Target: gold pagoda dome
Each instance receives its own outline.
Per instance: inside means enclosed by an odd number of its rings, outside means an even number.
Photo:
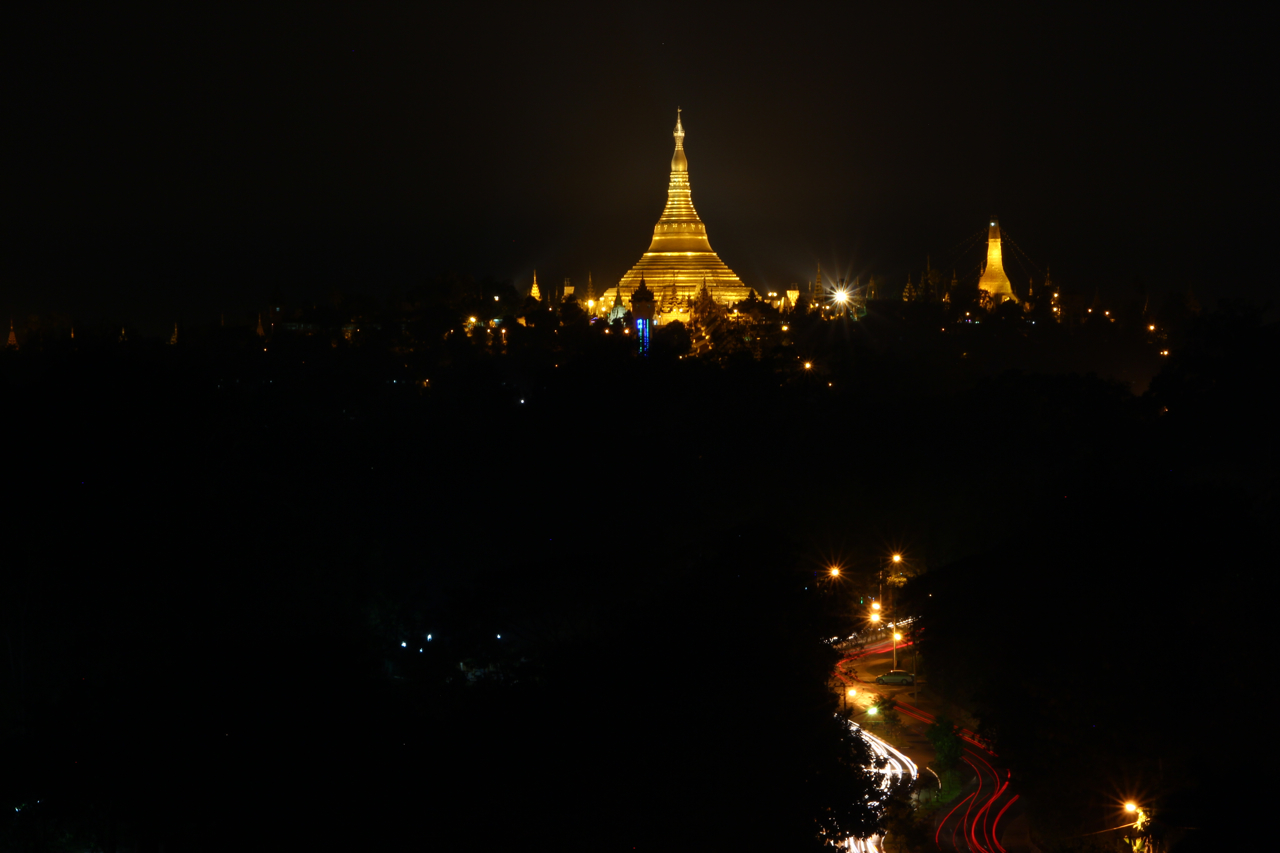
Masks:
[[[692,204],[687,157],[683,147],[685,134],[679,109],[674,133],[675,148],[671,163],[667,203],[655,228],[650,248],[619,282],[619,293],[629,295],[638,287],[642,276],[651,281],[671,282],[679,300],[693,299],[705,278],[709,292],[716,301],[725,304],[745,299],[750,291],[711,248],[704,225]]]
[[[978,285],[985,299],[990,301],[993,306],[1006,301],[1017,301],[1012,289],[1010,280],[1003,269],[1002,258],[1002,241],[998,219],[993,216],[989,221],[989,234],[986,264]]]

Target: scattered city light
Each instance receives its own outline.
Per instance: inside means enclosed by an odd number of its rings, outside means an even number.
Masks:
[[[902,560],[902,556],[899,554],[895,554],[891,556],[894,563],[900,563]]]
[[[873,610],[877,611],[879,610],[881,606],[879,602],[873,602],[871,606]]]
[[[782,325],[781,330],[785,332],[789,330],[789,326],[787,325]]]
[[[870,621],[876,623],[880,621],[881,617],[880,613],[874,611],[870,616]]]
[[[804,369],[808,370],[812,368],[812,363],[807,361],[803,364]]]
[[[903,636],[901,633],[895,632],[893,636],[894,640],[898,641],[902,640]]]
[[[499,301],[499,297],[495,295],[493,298],[495,302]]]
[[[1152,324],[1148,326],[1149,330],[1150,331],[1154,331],[1156,327],[1154,326],[1156,325]]]
[[[840,573],[840,569],[837,567],[833,567],[829,570],[832,577],[838,577]]]
[[[473,324],[477,322],[477,318],[475,317],[469,317],[469,322]]]
[[[501,639],[501,635],[499,634],[497,634],[497,639]]]

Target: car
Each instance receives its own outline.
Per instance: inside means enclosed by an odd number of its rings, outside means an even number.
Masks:
[[[876,684],[901,684],[909,686],[914,685],[915,678],[914,674],[903,670],[892,670],[874,679]]]

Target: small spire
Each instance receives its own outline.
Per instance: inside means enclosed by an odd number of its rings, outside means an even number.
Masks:
[[[537,282],[536,273],[536,268],[533,273],[533,282],[530,294],[530,296],[536,300],[541,301],[541,295],[539,286]]]
[[[11,318],[10,330],[7,341],[6,348],[9,349],[18,350],[19,346],[14,329],[14,325]]]

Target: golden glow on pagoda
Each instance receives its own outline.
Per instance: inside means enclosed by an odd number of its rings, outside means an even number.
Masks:
[[[1002,244],[998,218],[992,217],[990,221],[986,264],[978,285],[985,298],[993,304],[998,304],[1005,301],[1016,301],[1009,279],[1003,269],[1002,260]]]
[[[536,277],[536,270],[533,271],[533,281],[530,295],[533,299],[541,301],[541,295],[539,286]]]
[[[718,302],[725,304],[745,299],[750,291],[710,247],[705,228],[692,204],[687,159],[683,146],[684,132],[679,110],[674,132],[675,148],[672,160],[667,204],[656,226],[649,250],[621,279],[618,286],[621,293],[628,296],[639,286],[642,275],[652,286],[660,286],[664,293],[670,288],[674,298],[682,302],[694,298],[705,282],[710,295]]]

